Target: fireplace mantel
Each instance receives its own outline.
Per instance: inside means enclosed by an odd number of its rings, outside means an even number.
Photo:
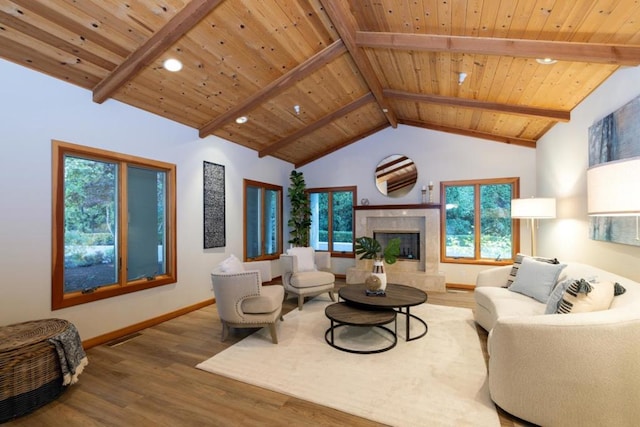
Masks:
[[[356,236],[366,236],[373,237],[376,231],[392,232],[396,230],[400,232],[415,231],[419,233],[420,259],[399,259],[396,263],[385,266],[388,282],[402,284],[417,287],[425,291],[437,291],[442,292],[446,290],[444,274],[438,271],[440,243],[440,204],[429,203],[423,204],[366,205],[354,207],[354,230]],[[346,276],[347,284],[356,283],[363,283],[372,272],[372,261],[356,259],[355,267],[348,269]]]
[[[440,209],[441,205],[433,203],[428,203],[426,204],[401,204],[379,205],[362,205],[354,206],[353,210],[377,210],[400,209]]]

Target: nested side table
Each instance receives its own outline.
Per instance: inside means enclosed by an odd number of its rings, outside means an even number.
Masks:
[[[365,310],[355,307],[344,302],[340,302],[326,306],[325,313],[326,317],[330,319],[331,323],[330,327],[325,331],[325,339],[329,345],[337,349],[351,353],[364,354],[380,353],[392,349],[397,343],[397,319],[395,310]],[[335,343],[335,330],[343,326],[373,327],[382,330],[391,337],[390,345],[382,348],[370,350],[359,350],[342,346]],[[394,322],[394,331],[383,325],[391,323]]]

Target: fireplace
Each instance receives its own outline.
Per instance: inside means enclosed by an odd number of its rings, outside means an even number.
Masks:
[[[388,282],[413,286],[426,291],[437,291],[442,292],[446,291],[444,273],[438,271],[440,246],[439,235],[440,205],[431,204],[429,205],[400,205],[360,206],[354,207],[355,215],[355,235],[373,237],[380,242],[384,249],[389,239],[399,236],[401,240],[400,251],[400,257],[396,263],[384,265]],[[346,279],[347,283],[363,283],[370,274],[373,267],[373,260],[362,260],[356,257],[355,266],[347,269]]]
[[[389,241],[395,238],[400,238],[400,254],[397,261],[420,261],[420,231],[381,230],[376,230],[373,232],[373,236],[381,245],[385,249]]]

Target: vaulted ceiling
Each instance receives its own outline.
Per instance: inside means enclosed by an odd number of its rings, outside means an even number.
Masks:
[[[215,135],[267,155],[301,166],[388,127],[404,124],[531,147],[556,123],[570,120],[571,110],[621,66],[640,65],[640,2],[633,0],[472,0],[0,0],[0,57],[93,91],[93,101],[100,103],[112,98],[200,130],[200,136]],[[180,72],[170,72],[162,65],[167,58],[178,58],[184,65]],[[537,61],[545,57],[558,61],[548,66]],[[243,115],[247,123],[235,123]]]

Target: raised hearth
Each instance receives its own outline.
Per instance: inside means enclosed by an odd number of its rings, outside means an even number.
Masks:
[[[364,236],[374,237],[374,233],[405,233],[416,234],[420,236],[416,255],[412,258],[406,257],[400,258],[394,265],[384,264],[388,282],[412,286],[427,291],[446,292],[444,273],[438,272],[440,244],[439,240],[440,204],[426,204],[424,205],[399,205],[359,206],[355,207],[355,232],[357,237]],[[359,260],[356,256],[356,263],[355,267],[347,269],[346,280],[348,284],[363,283],[373,269],[373,260]]]

